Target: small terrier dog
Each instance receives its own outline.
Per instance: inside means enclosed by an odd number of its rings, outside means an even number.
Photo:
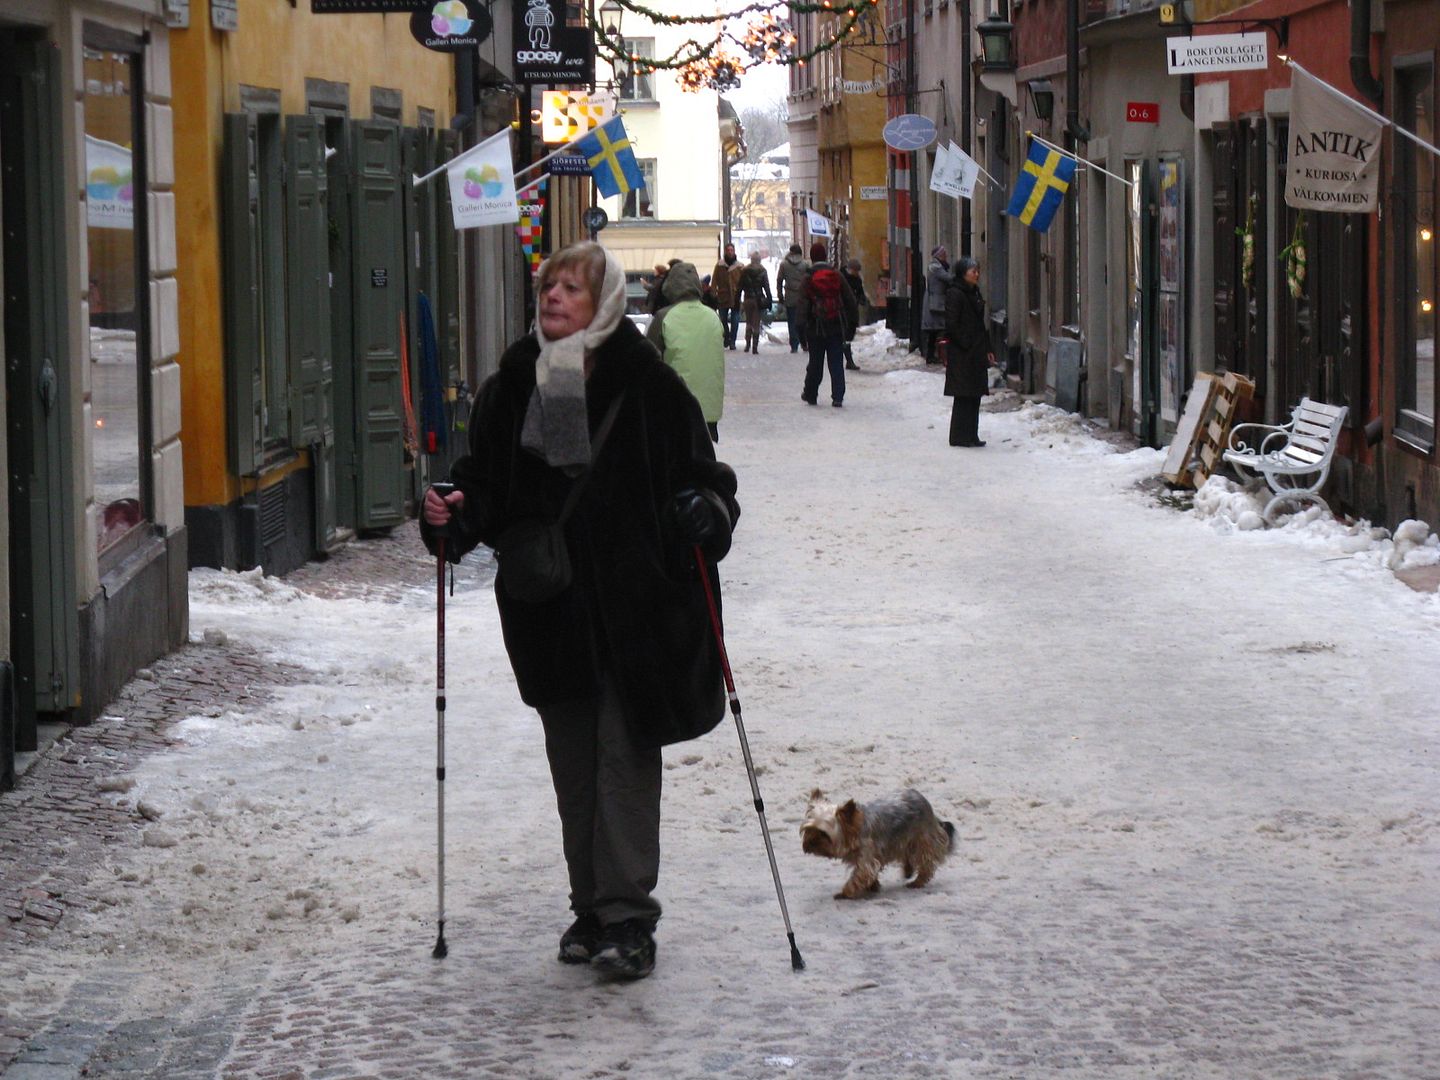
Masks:
[[[811,792],[804,821],[800,828],[803,852],[847,862],[853,870],[835,899],[855,899],[880,888],[879,874],[887,864],[899,863],[911,889],[926,886],[953,846],[954,827],[951,822],[939,820],[928,800],[914,788],[861,805],[851,799],[840,805],[824,801],[823,793],[817,788]]]

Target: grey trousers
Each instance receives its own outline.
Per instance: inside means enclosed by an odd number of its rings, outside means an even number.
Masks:
[[[577,914],[592,910],[604,925],[640,917],[653,924],[661,915],[661,906],[651,895],[658,882],[662,757],[659,748],[640,748],[631,741],[622,705],[612,679],[606,678],[598,701],[573,701],[539,709],[562,828],[563,848],[569,874],[571,907]]]

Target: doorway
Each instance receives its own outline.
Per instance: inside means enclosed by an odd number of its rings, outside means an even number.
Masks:
[[[76,531],[73,510],[73,433],[69,421],[72,397],[68,351],[65,242],[62,211],[64,192],[60,117],[62,84],[59,51],[40,34],[0,29],[0,212],[0,268],[5,287],[2,293],[5,388],[9,655],[14,665],[13,745],[2,748],[5,754],[37,748],[37,718],[43,714],[63,714],[79,702],[79,635],[75,593]]]

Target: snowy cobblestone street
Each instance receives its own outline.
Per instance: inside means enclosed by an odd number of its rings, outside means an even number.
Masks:
[[[1396,542],[1318,519],[1253,532],[1231,525],[1243,494],[1208,495],[1182,512],[1146,494],[1162,455],[1091,437],[1073,417],[1032,407],[982,413],[983,450],[948,448],[940,372],[861,344],[842,410],[800,403],[802,366],[773,336],[758,356],[732,352],[718,454],[739,473],[742,518],[722,574],[728,647],[805,972],[794,973],[733,724],[666,752],[658,967],[644,982],[612,984],[554,959],[568,916],[558,826],[538,720],[518,699],[499,637],[488,554],[467,557],[448,608],[447,959],[430,958],[435,932],[434,569],[411,524],[279,579],[199,570],[191,574],[191,646],[143,672],[95,725],[69,732],[0,801],[0,1068],[7,1080],[94,1078],[810,1078],[903,1077],[1433,1080],[1440,1072],[1440,597],[1406,589],[1386,564],[1410,559]],[[904,889],[892,868],[876,896],[835,901],[846,868],[801,853],[797,828],[813,787],[843,801],[917,787],[956,828],[954,853],[925,890]]]

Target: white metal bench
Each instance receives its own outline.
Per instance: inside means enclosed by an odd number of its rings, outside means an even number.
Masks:
[[[1263,516],[1268,525],[1278,507],[1289,501],[1311,501],[1326,505],[1319,493],[1328,476],[1347,408],[1305,398],[1295,407],[1289,424],[1278,426],[1251,424],[1238,425],[1231,430],[1229,445],[1223,456],[1225,461],[1263,476],[1274,495],[1264,509]]]

